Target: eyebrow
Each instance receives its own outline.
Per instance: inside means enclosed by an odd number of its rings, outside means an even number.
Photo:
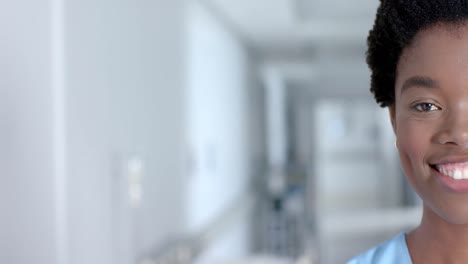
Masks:
[[[428,77],[422,76],[413,76],[405,81],[402,86],[402,88],[400,94],[401,94],[405,91],[413,87],[433,88],[438,88],[439,86],[438,82]]]

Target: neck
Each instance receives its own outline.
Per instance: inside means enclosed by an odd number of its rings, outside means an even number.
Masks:
[[[455,224],[449,223],[430,209],[424,206],[422,221],[419,227],[408,234],[407,239],[408,247],[414,264],[425,263],[468,263],[468,248],[461,245],[468,245],[468,224]]]

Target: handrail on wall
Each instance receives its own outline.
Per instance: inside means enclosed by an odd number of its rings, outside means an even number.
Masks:
[[[255,196],[250,193],[242,195],[228,206],[212,223],[207,225],[203,230],[196,234],[192,235],[187,235],[183,237],[176,238],[167,242],[162,246],[160,245],[145,255],[139,258],[138,264],[187,264],[191,263],[207,248],[226,231],[235,224],[238,218],[251,213],[254,206]]]

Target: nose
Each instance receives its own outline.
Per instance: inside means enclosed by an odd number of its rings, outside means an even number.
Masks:
[[[437,143],[446,145],[450,145],[464,148],[468,149],[468,109],[465,109],[465,111],[460,111],[456,113],[452,113],[451,115],[444,119],[440,127],[439,131],[436,135],[436,139]]]

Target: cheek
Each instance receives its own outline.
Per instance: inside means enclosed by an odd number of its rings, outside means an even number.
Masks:
[[[415,178],[415,173],[419,172],[425,169],[425,158],[430,145],[430,133],[428,133],[428,128],[417,122],[403,121],[398,124],[396,133],[397,139],[397,145],[403,168],[407,176],[411,178]]]

